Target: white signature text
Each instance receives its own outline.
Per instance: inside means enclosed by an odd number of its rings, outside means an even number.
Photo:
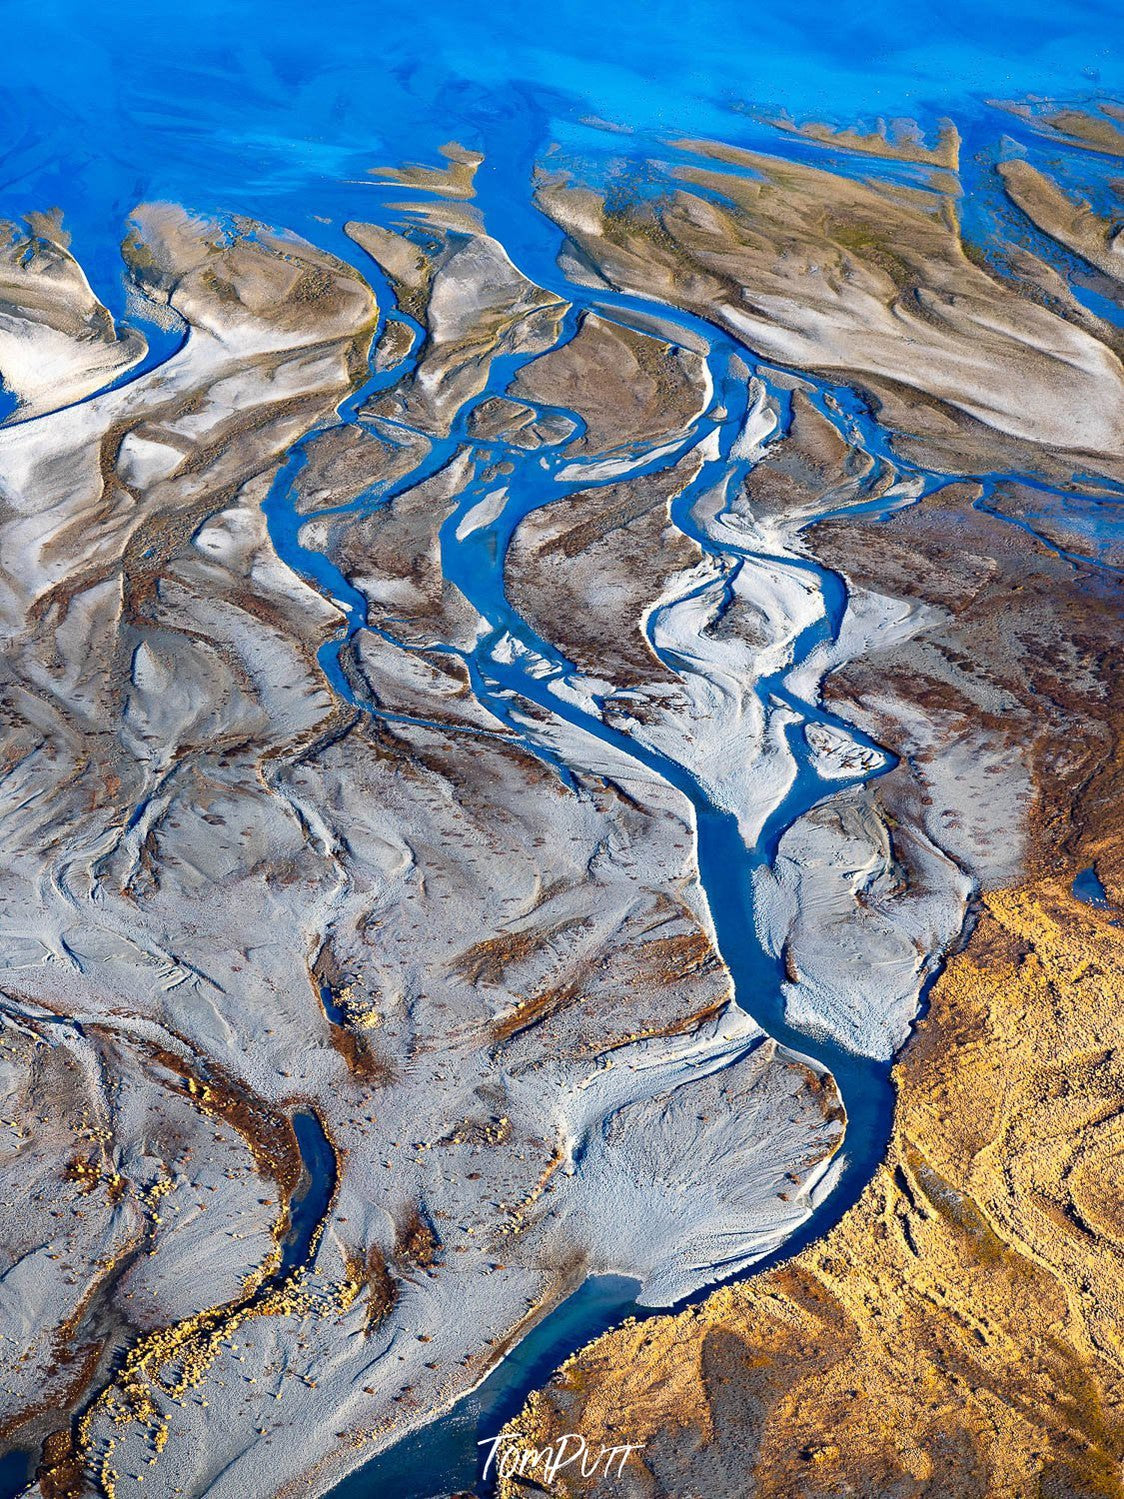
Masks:
[[[617,1462],[616,1476],[621,1476],[625,1462],[643,1444],[623,1444],[595,1449],[589,1446],[585,1437],[577,1433],[567,1433],[541,1448],[512,1444],[521,1441],[517,1434],[500,1433],[496,1438],[482,1440],[478,1445],[489,1448],[483,1472],[484,1480],[488,1478],[494,1465],[498,1477],[505,1478],[514,1476],[533,1477],[543,1484],[550,1485],[561,1471],[580,1463],[578,1470],[585,1479],[600,1475],[611,1478],[613,1465]]]

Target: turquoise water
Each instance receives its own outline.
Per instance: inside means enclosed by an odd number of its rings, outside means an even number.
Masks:
[[[359,214],[379,190],[360,181],[371,166],[426,159],[449,139],[493,152],[512,143],[530,153],[587,135],[581,122],[594,115],[645,135],[690,132],[737,140],[754,137],[754,126],[738,108],[747,104],[819,119],[911,114],[929,123],[945,111],[974,118],[983,99],[1033,93],[1076,95],[1124,86],[1120,10],[1111,0],[924,3],[835,4],[820,0],[801,6],[753,7],[730,0],[630,0],[476,4],[471,0],[404,6],[345,0],[187,0],[161,9],[128,0],[109,6],[79,0],[8,0],[1,9],[4,51],[0,80],[0,199],[5,217],[53,205],[64,207],[81,263],[100,269],[98,291],[113,305],[119,278],[114,256],[124,218],[141,198],[168,197],[202,209],[256,214],[317,238],[315,215]],[[613,149],[630,150],[637,142],[618,135]]]
[[[530,205],[530,172],[554,141],[595,178],[609,166],[686,133],[836,162],[838,156],[780,135],[746,109],[842,123],[910,113],[931,133],[940,117],[952,113],[966,141],[964,226],[989,251],[1002,225],[987,175],[997,154],[1013,149],[1048,155],[1052,168],[1100,194],[1115,169],[1091,153],[1059,154],[985,101],[1030,93],[1078,97],[1124,90],[1118,7],[1088,3],[811,5],[765,12],[721,2],[521,5],[441,4],[412,8],[365,4],[190,0],[156,14],[151,6],[8,0],[0,79],[0,218],[58,205],[95,290],[117,315],[127,316],[118,247],[135,203],[169,197],[206,213],[245,213],[293,230],[359,266],[388,306],[385,284],[339,229],[348,217],[393,222],[402,189],[378,184],[371,168],[433,161],[448,140],[486,153],[476,184],[487,225],[527,275],[582,305],[584,294],[562,282],[556,263],[559,235]],[[565,675],[570,665],[516,616],[503,593],[503,554],[521,515],[564,494],[550,467],[480,445],[479,472],[504,456],[516,463],[511,502],[496,524],[457,542],[456,524],[479,495],[471,486],[442,534],[444,568],[492,626],[468,663],[477,693],[502,717],[508,689],[549,705],[676,785],[697,811],[700,865],[721,947],[743,1005],[775,1036],[833,1070],[848,1106],[848,1167],[827,1205],[787,1247],[788,1253],[831,1225],[860,1192],[886,1144],[893,1106],[888,1070],[787,1025],[776,966],[756,940],[749,893],[753,870],[771,861],[783,830],[825,792],[793,731],[799,776],[754,850],[745,848],[730,817],[714,809],[688,770],[558,701],[543,681],[490,657],[490,644],[510,630]],[[478,1437],[489,1436],[564,1356],[633,1308],[630,1281],[591,1281],[545,1320],[465,1404],[343,1483],[337,1499],[428,1499],[426,1473],[436,1493],[473,1483]],[[286,562],[348,608],[348,627],[320,658],[336,690],[364,707],[342,665],[353,633],[367,625],[365,601],[326,557],[304,546],[292,500],[305,449],[297,444],[265,504],[273,542]],[[736,345],[700,321],[660,308],[704,346],[724,408],[715,463],[739,478],[729,454],[747,398]],[[295,1261],[331,1195],[330,1160],[312,1116],[298,1116],[300,1142],[311,1171],[286,1254]],[[826,616],[795,648],[800,658],[837,631],[847,599],[842,579],[814,568]],[[876,459],[893,462],[887,438],[853,395],[822,388]],[[427,461],[428,471],[445,461],[467,432],[468,410]],[[150,363],[174,353],[179,334],[147,327]],[[392,375],[373,378],[341,407],[339,421],[359,421],[362,402]],[[677,506],[676,523],[712,550],[693,523],[690,490]],[[515,362],[498,361],[482,399],[505,388]],[[1036,242],[1071,283],[1081,268]],[[1074,285],[1090,307],[1120,317],[1094,290]],[[606,305],[627,316],[637,298],[611,297]],[[799,704],[804,721],[829,717],[817,705]],[[760,684],[761,694],[785,694],[779,677]],[[731,569],[751,559],[727,549]]]
[[[371,167],[434,160],[449,140],[488,154],[478,184],[500,202],[527,194],[526,168],[554,143],[592,163],[643,155],[655,143],[689,133],[800,155],[809,148],[763,125],[746,110],[848,124],[909,114],[930,131],[950,113],[965,137],[967,178],[985,173],[1004,133],[1027,149],[1027,131],[984,101],[1035,94],[1077,98],[1124,91],[1121,11],[1112,2],[892,3],[753,8],[730,0],[516,3],[478,4],[465,0],[411,7],[338,0],[313,6],[293,0],[186,0],[163,13],[133,0],[102,7],[81,0],[6,0],[0,77],[0,218],[61,206],[75,253],[113,313],[126,312],[118,247],[131,209],[148,198],[172,199],[208,213],[249,213],[346,255],[337,226],[348,217],[376,218],[401,193],[368,177]],[[964,222],[985,247],[993,231],[994,200],[970,193]],[[1081,152],[1081,186],[1106,193],[1113,173]],[[174,336],[143,323],[158,358]],[[624,128],[609,134],[591,120]]]

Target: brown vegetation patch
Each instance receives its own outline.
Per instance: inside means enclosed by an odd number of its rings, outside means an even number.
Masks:
[[[680,1316],[631,1323],[579,1353],[529,1405],[517,1424],[538,1446],[564,1431],[581,1430],[590,1441],[643,1441],[646,1495],[754,1492],[758,1499],[815,1499],[834,1493],[1000,1499],[1053,1495],[1121,1497],[1124,1453],[1124,1219],[1120,1218],[1124,1023],[1117,998],[1124,979],[1124,933],[1112,915],[1073,900],[1064,879],[991,894],[967,951],[954,959],[934,991],[931,1011],[896,1072],[901,1104],[889,1153],[860,1202],[828,1236],[785,1267],[728,1289]],[[573,1477],[561,1493],[608,1496],[609,1488]],[[504,1499],[531,1492],[512,1481]]]

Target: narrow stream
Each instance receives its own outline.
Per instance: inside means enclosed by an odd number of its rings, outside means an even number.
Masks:
[[[471,417],[481,403],[504,394],[532,354],[500,354],[492,360],[485,389],[456,412],[447,437],[434,438],[411,473],[314,515],[320,520],[362,516],[439,473],[461,453],[469,453],[470,476],[440,533],[442,568],[487,626],[468,653],[435,641],[425,647],[462,655],[476,697],[521,743],[570,785],[583,768],[537,737],[518,707],[526,702],[594,738],[681,794],[693,811],[699,878],[738,1005],[780,1044],[833,1074],[846,1110],[847,1129],[832,1189],[784,1245],[745,1274],[779,1263],[828,1231],[858,1198],[887,1148],[894,1103],[889,1067],[788,1021],[779,962],[762,947],[753,912],[754,876],[773,865],[782,835],[819,800],[891,769],[895,758],[817,702],[797,698],[787,683],[791,671],[838,637],[849,598],[844,579],[807,558],[751,549],[722,518],[756,461],[739,442],[763,394],[776,420],[758,446],[782,441],[790,427],[791,398],[783,383],[772,387],[753,353],[714,324],[665,302],[570,282],[559,269],[560,231],[535,205],[530,188],[549,121],[532,93],[514,88],[486,119],[488,148],[476,178],[477,202],[489,230],[528,279],[569,303],[555,347],[573,338],[586,312],[635,328],[656,317],[665,338],[704,351],[712,392],[707,408],[677,439],[634,461],[629,478],[667,471],[704,443],[705,459],[670,507],[672,522],[719,568],[729,601],[736,578],[763,561],[799,576],[817,594],[822,610],[792,643],[788,663],[752,685],[764,712],[784,707],[792,716],[783,733],[795,767],[791,783],[749,847],[732,812],[718,805],[696,772],[674,755],[604,721],[601,701],[573,691],[577,668],[522,618],[505,591],[506,554],[523,519],[539,508],[618,480],[565,450],[585,426],[577,411],[540,407],[539,415],[565,416],[574,432],[536,449],[472,436]],[[632,1279],[605,1275],[590,1280],[544,1316],[477,1389],[445,1414],[373,1459],[332,1491],[335,1499],[426,1499],[479,1483],[479,1442],[491,1437],[566,1356],[628,1315],[643,1315]],[[395,721],[426,722],[383,711],[367,694],[353,653],[358,632],[371,629],[404,650],[412,647],[369,619],[366,599],[325,553],[308,544],[297,493],[310,445],[327,426],[295,443],[262,507],[278,557],[344,611],[344,629],[320,650],[319,661],[335,693],[358,710]],[[852,392],[800,374],[820,414],[873,461],[864,497],[848,496],[846,513],[886,514],[949,481],[903,461],[863,402]],[[379,371],[373,355],[368,377],[339,405],[333,425],[366,426],[368,403],[414,372],[426,330],[396,307],[387,279],[338,228],[327,226],[316,237],[323,247],[352,264],[375,290],[381,312],[374,347],[391,321],[408,327],[413,346],[397,366]],[[336,1184],[333,1152],[315,1115],[301,1111],[293,1120],[305,1168],[278,1274],[287,1275],[309,1256]],[[803,731],[810,722],[834,726],[870,753],[870,768],[861,775],[824,781],[815,770]],[[145,361],[114,383],[131,380],[176,352],[183,330],[153,328]],[[989,508],[1000,474],[980,475],[980,507],[1027,530],[1030,525]],[[392,224],[401,216],[376,193],[364,201],[367,218]],[[472,511],[502,486],[507,493],[497,515],[473,525]],[[649,644],[673,672],[682,666],[649,631]],[[1094,875],[1074,887],[1084,899],[1101,902]],[[817,519],[844,512],[829,493]],[[913,485],[904,499],[901,486],[875,489],[887,476]],[[11,1475],[25,1458],[10,1454]]]
[[[671,520],[723,570],[728,591],[738,573],[762,560],[802,575],[818,595],[823,611],[793,641],[788,664],[753,685],[763,709],[780,704],[794,714],[784,733],[796,773],[753,846],[747,846],[734,815],[719,806],[686,763],[603,721],[600,702],[556,690],[574,682],[574,664],[523,620],[504,590],[504,567],[511,540],[528,513],[578,492],[617,482],[564,453],[574,434],[534,450],[471,435],[470,418],[478,404],[505,393],[521,367],[537,355],[503,353],[492,360],[485,389],[456,412],[448,436],[431,440],[425,458],[406,476],[316,516],[359,517],[438,473],[461,452],[470,454],[470,476],[440,534],[442,568],[487,624],[469,653],[434,641],[425,648],[461,654],[478,701],[569,784],[580,770],[536,736],[517,709],[523,700],[583,731],[680,792],[694,811],[698,873],[737,1002],[775,1040],[833,1074],[847,1112],[847,1129],[833,1188],[784,1245],[744,1274],[760,1273],[825,1234],[856,1201],[887,1149],[894,1103],[889,1067],[788,1022],[781,985],[784,974],[759,940],[753,909],[754,876],[772,865],[782,834],[822,798],[891,769],[895,758],[817,702],[799,700],[786,683],[791,671],[838,637],[849,597],[843,578],[808,559],[752,550],[728,527],[702,518],[703,501],[734,498],[754,463],[737,445],[763,385],[777,419],[766,445],[787,435],[792,403],[784,387],[771,388],[753,353],[714,325],[675,306],[601,288],[592,291],[569,282],[559,271],[560,233],[528,196],[543,121],[531,99],[515,90],[491,133],[499,148],[488,152],[477,177],[478,201],[488,227],[527,278],[570,303],[556,346],[574,336],[584,311],[630,326],[656,314],[668,339],[704,349],[713,392],[708,408],[681,438],[636,464],[629,476],[666,471],[709,438],[706,460],[671,506]],[[566,1356],[628,1315],[647,1314],[635,1301],[636,1283],[620,1276],[593,1278],[544,1316],[477,1389],[448,1412],[375,1458],[332,1491],[333,1499],[427,1499],[479,1484],[480,1442],[490,1438]],[[264,503],[271,537],[280,557],[345,611],[345,627],[320,653],[320,663],[335,692],[358,710],[394,721],[425,722],[385,711],[368,698],[354,662],[355,637],[366,628],[406,650],[388,627],[371,625],[365,599],[329,557],[301,539],[309,516],[298,513],[296,490],[316,430],[295,445]],[[812,380],[811,399],[823,416],[873,460],[864,497],[848,497],[846,513],[887,514],[949,481],[902,461],[864,403],[851,390]],[[394,369],[374,372],[339,406],[338,422],[364,427],[367,402],[414,371],[425,331],[397,309],[382,274],[341,233],[330,231],[332,252],[349,260],[374,287],[380,303],[380,336],[390,321],[404,322],[414,335],[411,352]],[[851,779],[822,780],[813,766],[803,729],[812,722],[836,726],[871,754],[871,769]],[[473,526],[472,510],[502,485],[507,494],[497,516]],[[982,507],[1005,474],[979,475]],[[911,482],[907,492],[874,488],[887,477]],[[584,426],[578,413],[553,408],[547,414],[566,416],[579,434]],[[829,493],[819,518],[844,513]],[[678,663],[649,640],[670,668]],[[501,463],[512,469],[502,481],[495,476]]]
[[[349,218],[399,226],[412,188],[374,178],[372,167],[436,162],[443,141],[483,150],[473,207],[525,276],[571,303],[559,341],[572,337],[584,310],[629,324],[654,313],[673,339],[704,348],[715,397],[688,433],[639,472],[664,470],[709,441],[703,469],[672,505],[672,521],[716,563],[728,586],[751,575],[761,555],[704,516],[704,500],[720,487],[732,498],[752,465],[735,447],[751,409],[751,378],[770,385],[754,354],[705,319],[647,298],[570,284],[558,267],[561,235],[532,200],[540,171],[572,160],[594,183],[623,162],[643,191],[674,136],[726,140],[836,171],[928,183],[922,169],[849,154],[774,128],[771,119],[856,123],[870,113],[917,118],[930,135],[940,114],[954,116],[963,144],[955,202],[966,242],[985,255],[1003,256],[1013,211],[992,170],[1012,150],[1044,164],[1103,213],[1115,213],[1119,159],[1071,150],[1010,112],[998,116],[983,99],[1061,98],[1121,88],[1113,6],[1029,7],[1017,37],[998,2],[852,7],[812,0],[795,17],[780,6],[751,15],[728,0],[701,0],[688,19],[678,5],[608,6],[567,0],[546,23],[534,6],[372,7],[345,0],[330,8],[189,0],[160,27],[132,0],[104,8],[69,0],[11,0],[0,111],[6,219],[61,204],[75,255],[118,323],[143,329],[146,357],[109,384],[124,387],[176,355],[187,330],[172,318],[150,323],[127,292],[118,251],[126,217],[141,200],[182,202],[190,211],[283,225],[352,264],[377,292],[381,334],[391,320],[411,328],[415,346],[396,369],[376,370],[340,406],[332,424],[364,425],[364,405],[414,369],[425,331],[395,306],[388,282],[339,227]],[[833,1074],[848,1113],[842,1165],[831,1192],[784,1245],[746,1274],[776,1265],[828,1231],[858,1198],[885,1152],[895,1105],[889,1069],[787,1021],[779,965],[761,946],[753,913],[754,877],[773,864],[783,832],[820,800],[858,781],[820,779],[802,732],[810,721],[835,726],[879,757],[869,776],[890,770],[894,757],[788,686],[789,672],[838,636],[849,596],[843,578],[804,559],[780,560],[815,586],[823,611],[793,642],[790,665],[754,684],[759,701],[794,713],[785,735],[796,773],[752,847],[688,763],[602,721],[600,701],[560,695],[575,667],[521,618],[504,591],[504,560],[519,523],[533,510],[610,480],[587,476],[561,483],[562,445],[531,451],[470,435],[472,407],[504,391],[529,355],[496,358],[485,392],[464,407],[411,475],[319,515],[362,516],[469,452],[472,476],[440,536],[444,569],[488,624],[464,663],[478,700],[569,785],[579,773],[518,714],[520,699],[584,732],[679,792],[693,812],[698,873],[737,1002],[770,1036]],[[334,1499],[441,1499],[477,1484],[479,1449],[569,1354],[638,1309],[635,1281],[609,1275],[591,1279],[542,1318],[472,1394],[341,1482]],[[369,700],[355,664],[356,635],[367,628],[408,649],[369,617],[366,600],[329,557],[307,544],[296,493],[314,432],[294,445],[263,506],[277,556],[344,611],[343,629],[318,655],[332,691],[358,711],[410,723]],[[276,1276],[287,1276],[312,1255],[336,1186],[334,1152],[315,1113],[300,1110],[292,1118],[304,1166]],[[893,471],[920,497],[948,480],[910,466],[855,393],[812,380],[812,403],[875,463],[871,478]],[[1025,223],[1016,232],[1086,310],[1120,328],[1124,314],[1089,266]],[[955,475],[980,484],[979,509],[1028,532],[1061,559],[1075,558],[1026,519],[1003,513],[996,485],[1017,475]],[[502,512],[489,523],[459,531],[502,462],[514,464]],[[0,1499],[22,1487],[34,1456],[14,1450],[0,1457]],[[1097,907],[1108,899],[1094,868],[1076,876],[1073,894]],[[845,512],[879,516],[904,502],[873,491]],[[779,384],[767,392],[779,419],[770,442],[788,431],[789,396]],[[0,387],[0,421],[12,415],[15,398]]]
[[[755,1270],[787,1257],[828,1230],[857,1198],[885,1152],[894,1110],[889,1068],[791,1024],[786,1018],[779,963],[763,949],[753,916],[754,871],[772,863],[781,834],[820,799],[862,778],[824,782],[812,767],[802,728],[808,721],[838,723],[821,704],[795,700],[783,682],[792,668],[838,633],[848,599],[842,579],[805,559],[782,559],[814,581],[824,612],[795,640],[789,665],[755,684],[763,705],[777,699],[800,714],[786,735],[797,771],[782,802],[771,814],[755,847],[747,847],[733,814],[717,806],[696,776],[679,761],[615,728],[553,688],[574,675],[573,665],[520,617],[503,589],[505,556],[516,528],[529,511],[612,480],[579,473],[561,483],[557,471],[575,460],[549,448],[526,451],[497,440],[476,443],[467,436],[472,407],[505,391],[529,355],[501,355],[493,361],[485,390],[457,414],[449,438],[435,441],[421,468],[377,495],[362,495],[328,514],[361,514],[432,475],[468,445],[475,472],[441,531],[442,567],[489,626],[465,660],[477,698],[566,779],[572,770],[512,713],[513,701],[526,700],[592,735],[681,792],[694,810],[698,867],[722,957],[732,977],[737,1003],[780,1043],[833,1073],[847,1112],[846,1138],[835,1187],[797,1233]],[[753,566],[756,554],[720,540],[696,516],[696,503],[720,484],[732,496],[752,464],[731,454],[749,413],[753,356],[717,328],[676,308],[617,293],[591,292],[562,280],[557,266],[558,230],[535,209],[501,187],[505,175],[527,167],[521,158],[491,166],[494,190],[480,191],[487,222],[527,276],[572,303],[559,342],[572,337],[583,309],[629,322],[633,315],[657,311],[667,328],[683,330],[685,342],[704,347],[715,393],[707,411],[679,442],[635,471],[654,472],[671,466],[712,433],[715,451],[671,508],[674,523],[729,571]],[[393,1494],[398,1499],[422,1499],[470,1487],[478,1481],[478,1442],[492,1436],[567,1355],[638,1309],[633,1281],[615,1276],[592,1279],[544,1318],[473,1393],[446,1414],[369,1462],[331,1492],[336,1499]],[[264,506],[278,555],[346,610],[346,628],[321,651],[321,663],[336,692],[360,710],[378,714],[346,666],[352,640],[368,623],[366,602],[327,556],[304,545],[294,492],[312,433],[296,446]],[[880,474],[890,460],[885,439],[853,397],[847,408],[825,388],[817,398],[826,416],[853,438],[858,427]],[[414,368],[420,337],[410,357],[393,371],[371,376],[339,409],[340,422],[363,424],[365,402]],[[498,517],[474,529],[463,523],[485,494],[496,489],[495,464],[511,463],[505,503]],[[895,761],[848,725],[848,736],[876,753],[881,774]],[[787,398],[778,390],[772,404],[783,414],[771,441],[784,437]],[[386,289],[364,260],[361,269],[384,298]],[[514,639],[523,650],[496,649]],[[896,496],[882,502],[887,510],[901,503]]]
[[[290,1225],[281,1245],[281,1260],[266,1282],[267,1287],[280,1286],[292,1272],[309,1261],[315,1249],[317,1238],[336,1190],[337,1168],[335,1154],[318,1116],[309,1109],[299,1109],[291,1116],[303,1170],[290,1204]],[[0,1499],[14,1499],[26,1493],[41,1453],[14,1447],[0,1456]]]
[[[324,1221],[336,1189],[337,1179],[336,1157],[319,1118],[310,1110],[295,1111],[292,1121],[303,1166],[302,1177],[290,1204],[290,1227],[281,1245],[282,1257],[274,1276],[275,1281],[281,1282],[295,1269],[309,1260],[315,1248],[316,1237]]]

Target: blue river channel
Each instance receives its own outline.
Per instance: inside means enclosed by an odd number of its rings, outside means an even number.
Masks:
[[[570,303],[561,338],[572,337],[583,309],[626,322],[657,312],[669,336],[706,351],[715,400],[674,451],[652,458],[650,469],[670,466],[705,437],[712,455],[673,507],[674,522],[717,560],[730,582],[754,554],[714,542],[694,516],[698,498],[721,482],[734,494],[748,463],[734,454],[758,361],[716,328],[671,306],[571,284],[558,269],[559,233],[533,206],[532,174],[555,145],[596,179],[613,164],[643,161],[688,135],[840,163],[767,123],[778,115],[846,124],[908,114],[930,133],[950,114],[965,138],[963,223],[986,253],[997,232],[1000,207],[989,178],[998,139],[1032,156],[1043,148],[1013,115],[998,117],[988,101],[1034,94],[1081,98],[1124,89],[1120,13],[1113,3],[961,0],[755,8],[728,0],[524,3],[447,0],[411,7],[333,0],[314,6],[281,0],[183,0],[160,15],[133,0],[97,7],[84,0],[7,0],[0,82],[0,218],[61,207],[73,251],[114,316],[146,333],[146,368],[175,354],[184,330],[153,324],[127,295],[118,248],[136,204],[166,198],[207,214],[248,215],[296,232],[354,265],[375,287],[382,318],[406,321],[378,270],[341,231],[349,218],[398,225],[403,189],[370,175],[378,167],[436,163],[447,141],[484,152],[475,198],[487,228],[526,276]],[[504,592],[504,558],[518,524],[529,512],[603,480],[560,483],[561,447],[531,452],[470,436],[472,405],[505,391],[527,355],[496,358],[486,388],[408,478],[338,508],[339,518],[383,503],[469,449],[473,475],[441,535],[443,568],[489,626],[465,660],[478,698],[565,779],[572,772],[511,710],[523,698],[596,736],[678,790],[694,810],[699,872],[738,1002],[772,1037],[833,1073],[848,1113],[843,1167],[828,1199],[766,1264],[778,1262],[830,1228],[859,1196],[886,1148],[894,1105],[889,1069],[788,1023],[777,962],[760,945],[751,906],[754,872],[772,863],[782,832],[831,790],[811,766],[802,727],[835,719],[820,703],[794,699],[780,673],[756,684],[764,704],[778,700],[798,715],[787,735],[798,774],[753,848],[688,768],[551,690],[573,673],[573,665],[523,621]],[[334,1499],[433,1499],[477,1484],[478,1449],[576,1347],[638,1310],[629,1279],[594,1278],[549,1313],[456,1408],[376,1457],[333,1490]],[[344,610],[347,622],[319,659],[336,692],[361,711],[376,712],[354,663],[355,636],[370,627],[364,598],[328,557],[308,544],[294,497],[311,433],[282,465],[264,507],[277,554]],[[299,1263],[335,1189],[331,1152],[312,1114],[294,1120],[307,1170],[284,1252],[286,1270]],[[821,385],[813,396],[821,411],[873,457],[875,477],[891,469],[927,490],[944,481],[909,467],[855,393]],[[824,612],[794,645],[796,663],[837,635],[848,598],[842,578],[806,562]],[[363,425],[365,403],[409,371],[424,333],[413,323],[414,349],[399,367],[373,374],[339,407],[334,422]],[[499,462],[512,464],[506,506],[490,524],[456,535]],[[27,1476],[26,1454],[0,1456],[0,1493],[16,1492]],[[1084,179],[1092,193],[1107,191],[1113,165],[1084,152]],[[1104,891],[1088,871],[1074,892],[1097,905]],[[1072,270],[1053,246],[1035,245],[1073,286]],[[773,394],[783,437],[788,395],[779,385]],[[1073,285],[1093,311],[1107,311],[1090,289]],[[530,655],[495,651],[510,636]]]

